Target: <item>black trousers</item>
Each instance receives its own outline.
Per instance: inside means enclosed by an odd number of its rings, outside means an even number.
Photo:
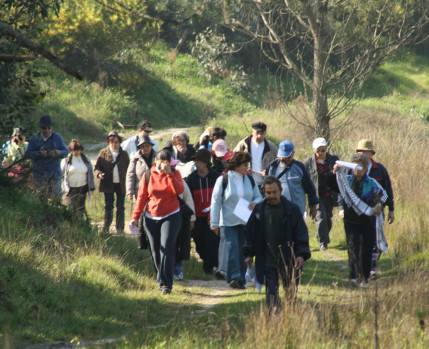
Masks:
[[[218,267],[218,256],[220,237],[215,234],[210,228],[207,217],[197,217],[196,219],[194,228],[192,232],[192,237],[195,243],[197,252],[203,261],[203,268],[204,272],[208,273],[212,273],[214,267]]]
[[[375,234],[375,222],[373,218],[362,217],[358,220],[348,221],[344,221],[345,230],[348,249],[349,271],[350,271],[349,278],[352,279],[360,279],[365,281],[369,279],[370,274],[372,253]]]
[[[70,189],[67,195],[66,196],[67,202],[70,207],[74,212],[79,213],[84,213],[86,212],[85,207],[86,195],[88,191],[88,185],[84,185],[86,186],[78,187],[70,187]]]

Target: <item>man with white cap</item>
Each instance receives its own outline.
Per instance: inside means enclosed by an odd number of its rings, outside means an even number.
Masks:
[[[290,141],[287,140],[280,143],[277,158],[270,163],[265,171],[266,175],[271,175],[277,177],[280,181],[282,185],[282,195],[284,196],[290,201],[298,205],[303,215],[306,211],[306,200],[305,196],[307,193],[309,204],[311,218],[315,219],[317,212],[317,206],[319,202],[315,187],[305,166],[302,162],[293,159],[295,153],[294,146]]]
[[[313,145],[314,154],[303,161],[316,188],[316,192],[319,198],[319,204],[317,208],[316,224],[317,230],[317,238],[319,242],[321,251],[326,250],[330,242],[329,233],[332,227],[332,213],[334,205],[337,203],[338,193],[330,188],[327,181],[328,177],[332,175],[333,167],[338,159],[338,157],[327,152],[328,142],[323,138],[317,138],[313,141]]]

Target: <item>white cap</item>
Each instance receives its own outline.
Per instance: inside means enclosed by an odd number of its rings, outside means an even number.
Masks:
[[[316,150],[320,147],[322,146],[327,147],[327,145],[328,145],[326,140],[324,139],[326,138],[317,138],[313,141],[313,145],[312,146],[314,150]]]

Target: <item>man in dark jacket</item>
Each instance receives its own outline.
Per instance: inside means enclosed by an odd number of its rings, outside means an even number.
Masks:
[[[278,312],[280,305],[278,277],[279,273],[286,293],[292,301],[296,294],[300,273],[305,261],[311,257],[309,242],[308,231],[299,207],[281,195],[282,188],[279,180],[273,176],[267,176],[264,180],[263,186],[265,193],[265,199],[256,205],[245,228],[246,243],[243,249],[246,265],[250,267],[255,255],[256,278],[258,282],[263,284],[265,275],[267,306],[271,312],[275,306]]]
[[[314,154],[303,161],[309,173],[311,179],[315,186],[317,195],[319,198],[319,204],[317,207],[316,223],[317,231],[317,236],[320,246],[320,250],[322,251],[327,249],[330,242],[329,233],[332,227],[332,213],[334,205],[336,205],[338,200],[338,193],[331,189],[328,183],[327,178],[332,175],[333,167],[338,159],[338,157],[327,152],[327,141],[323,138],[318,138],[313,141],[313,146]]]

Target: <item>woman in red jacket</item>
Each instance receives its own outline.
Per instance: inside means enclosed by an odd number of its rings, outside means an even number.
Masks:
[[[145,223],[147,230],[153,258],[157,272],[157,279],[163,294],[167,294],[171,293],[173,281],[174,255],[175,244],[181,225],[180,205],[177,196],[184,192],[183,181],[179,171],[176,171],[170,167],[175,165],[176,161],[171,159],[171,153],[167,150],[163,149],[155,156],[155,165],[152,166],[149,180],[147,185],[145,180],[141,180],[137,196],[137,200],[130,224],[137,225],[138,220],[145,208]]]

